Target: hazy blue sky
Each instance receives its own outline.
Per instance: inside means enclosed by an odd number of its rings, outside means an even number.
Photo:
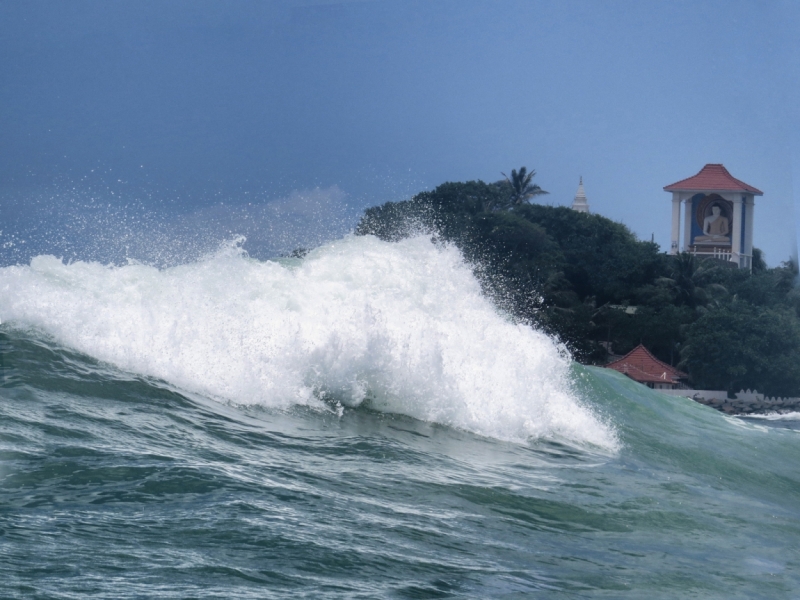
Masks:
[[[550,193],[544,202],[570,204],[582,174],[592,210],[627,224],[641,237],[669,245],[670,197],[661,187],[696,173],[707,162],[721,162],[736,176],[766,192],[756,205],[755,241],[773,265],[790,255],[795,230],[792,172],[798,173],[800,42],[800,2],[478,1],[463,0],[315,2],[311,1],[24,1],[0,1],[0,219],[15,223],[18,243],[37,220],[57,217],[66,223],[62,237],[94,235],[112,221],[166,222],[185,231],[216,226],[257,237],[270,229],[286,237],[284,220],[300,228],[332,222],[344,228],[359,208],[409,196],[448,180],[498,180],[501,172],[524,165],[537,171],[537,182]],[[95,202],[106,209],[96,229],[68,221]],[[331,215],[307,219],[314,208]]]

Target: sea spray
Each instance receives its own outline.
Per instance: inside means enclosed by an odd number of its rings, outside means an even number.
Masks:
[[[234,403],[284,408],[293,405],[356,407],[365,403],[376,410],[403,414],[505,440],[524,441],[533,438],[558,438],[615,449],[615,433],[570,392],[568,355],[545,334],[503,317],[481,292],[480,285],[456,248],[436,245],[423,236],[389,244],[368,236],[345,238],[312,251],[304,260],[258,261],[249,258],[236,243],[198,262],[161,270],[136,263],[119,267],[83,262],[67,264],[52,256],[37,256],[29,265],[0,268],[0,320],[45,331],[59,342],[125,370],[165,380],[184,389]]]

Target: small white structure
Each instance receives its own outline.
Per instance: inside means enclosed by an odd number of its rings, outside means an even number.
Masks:
[[[680,251],[689,252],[701,257],[712,257],[736,263],[737,267],[750,269],[752,265],[754,197],[764,195],[761,191],[733,177],[722,164],[707,164],[694,176],[664,187],[665,191],[672,193],[672,226],[670,254],[676,254]],[[681,203],[684,203],[683,236],[681,236]]]
[[[586,213],[590,213],[588,202],[585,193],[582,181],[582,176],[580,179],[579,186],[572,205],[572,209],[578,212]]]

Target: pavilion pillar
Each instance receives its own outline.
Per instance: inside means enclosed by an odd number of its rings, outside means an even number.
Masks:
[[[745,202],[745,242],[744,253],[750,257],[747,260],[749,264],[750,268],[752,268],[753,243],[753,228],[754,206],[754,195],[747,195]]]
[[[731,257],[731,261],[736,263],[740,267],[742,266],[741,257],[742,241],[741,237],[742,221],[742,197],[738,194],[734,194],[733,201],[733,217],[731,237],[731,249],[732,253]]]
[[[672,205],[672,228],[671,237],[670,254],[674,255],[678,253],[680,230],[680,196],[678,192],[673,192]]]
[[[691,234],[693,217],[692,213],[693,211],[692,200],[691,197],[685,199],[684,222],[683,224],[684,228],[684,242],[682,251],[687,252],[690,250],[691,242]]]

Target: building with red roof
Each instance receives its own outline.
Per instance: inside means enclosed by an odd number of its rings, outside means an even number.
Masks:
[[[644,346],[640,344],[625,356],[606,365],[605,367],[619,371],[634,380],[655,389],[672,389],[685,388],[688,375],[654,357]]]
[[[754,197],[763,195],[762,191],[732,176],[722,164],[707,164],[695,175],[662,188],[672,194],[672,230],[670,254],[676,254],[680,251],[690,252],[701,257],[712,257],[732,262],[741,268],[752,268]],[[681,203],[684,203],[683,233],[681,237]]]

